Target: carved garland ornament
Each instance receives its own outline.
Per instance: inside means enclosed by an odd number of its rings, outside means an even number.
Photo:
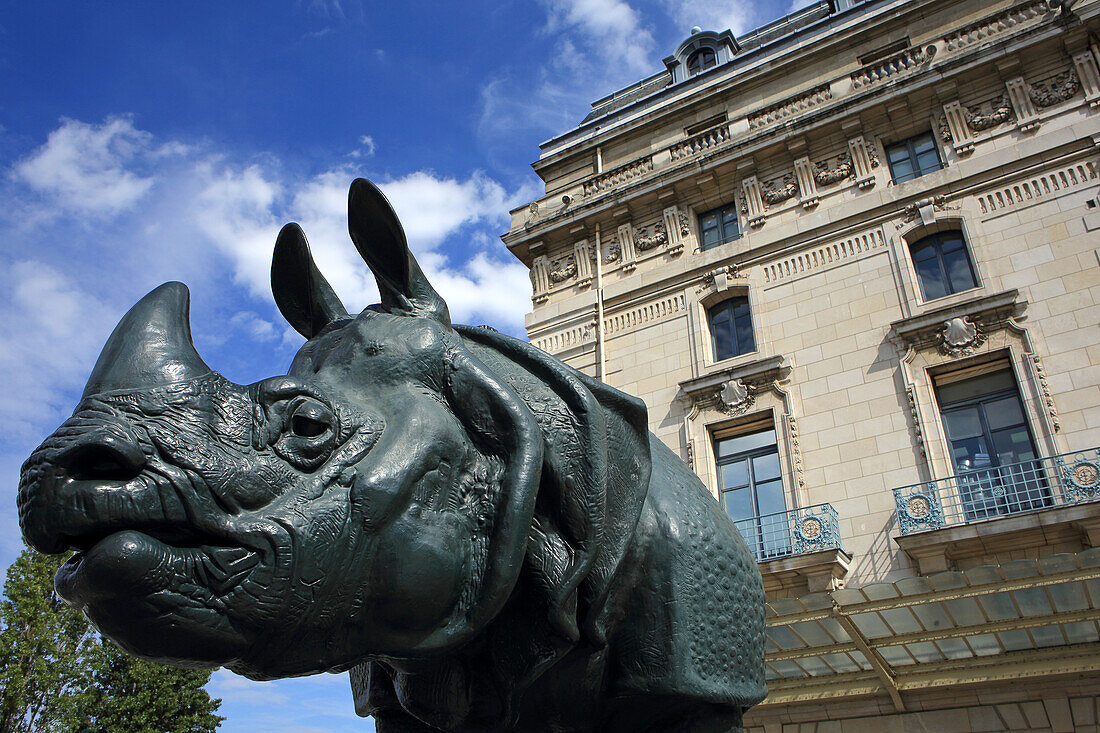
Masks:
[[[1052,80],[1035,85],[1028,85],[1028,94],[1031,100],[1037,107],[1044,108],[1049,107],[1073,97],[1080,90],[1080,83],[1075,72],[1071,69],[1053,78]]]
[[[772,181],[762,186],[761,197],[766,204],[772,205],[776,205],[785,201],[798,195],[799,188],[791,173],[783,176],[779,183]]]
[[[577,265],[573,255],[567,255],[552,261],[549,276],[550,280],[555,283],[561,283],[576,276],[577,272]]]
[[[836,157],[836,167],[829,168],[829,160],[814,163],[816,169],[813,173],[813,177],[816,184],[821,185],[828,185],[833,184],[854,176],[853,167],[849,154],[845,152]]]
[[[666,243],[668,239],[664,224],[660,222],[644,227],[638,228],[634,240],[636,248],[640,251],[648,251]]]

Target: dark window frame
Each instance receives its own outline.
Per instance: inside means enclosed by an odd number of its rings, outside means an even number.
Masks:
[[[712,353],[715,363],[757,351],[757,341],[751,314],[751,304],[747,295],[736,295],[724,299],[706,308],[707,324],[711,337]],[[719,350],[719,328],[715,322],[716,318],[723,315],[728,315],[727,330],[724,334],[731,347],[730,353],[726,354]],[[747,322],[747,341],[743,344],[745,331],[737,327]]]
[[[701,46],[689,55],[686,62],[689,77],[694,76],[716,66],[717,66],[718,57],[717,50],[709,46]]]
[[[699,231],[700,251],[705,251],[739,239],[742,234],[740,227],[740,220],[736,202],[732,201],[728,203],[701,213],[697,217]],[[713,228],[717,230],[718,234],[717,240],[709,243],[706,242],[706,232]],[[716,227],[709,227],[704,225],[705,220],[712,215],[716,217]],[[728,231],[731,217],[726,214],[732,215],[732,232]]]
[[[779,449],[779,435],[773,422],[766,424],[760,423],[736,434],[713,437],[714,455],[719,491],[720,504],[734,522],[738,524],[744,538],[753,550],[756,557],[761,560],[790,555],[791,541],[788,530],[786,512],[789,512],[786,481]],[[722,456],[720,448],[723,441],[751,438],[765,433],[771,433],[771,441]],[[761,512],[761,490],[766,486],[775,484],[779,487],[778,497],[783,507],[780,512]],[[727,496],[746,489],[751,508],[751,516],[734,516]],[[725,486],[724,467],[742,462],[745,467],[745,483],[730,487]],[[756,474],[756,462],[774,455],[778,470],[775,478],[759,478]]]
[[[908,249],[923,302],[927,302],[977,288],[980,284],[967,239],[961,229],[949,229],[932,233],[909,244]],[[938,278],[944,292],[939,295],[930,288],[933,282],[921,265],[929,259],[921,255],[930,248],[935,260]],[[956,282],[962,273],[953,272],[947,260],[961,250],[966,262],[969,280]],[[945,251],[945,247],[956,246],[953,250]]]
[[[949,449],[948,455],[955,473],[954,482],[966,521],[972,521],[1048,507],[1052,504],[1051,483],[1046,474],[1018,382],[1010,367],[1005,366],[964,380],[971,383],[1005,374],[1011,385],[962,397],[944,398],[942,390],[959,382],[936,386],[936,397],[941,424]],[[1032,456],[1020,462],[1004,464],[998,451],[998,436],[1021,427]],[[950,415],[971,411],[978,417],[979,434],[953,438],[948,423]],[[988,413],[989,407],[1012,397],[1021,418],[1018,422],[993,426]],[[978,437],[986,449],[987,465],[965,466],[958,463],[958,450]]]
[[[945,164],[941,155],[933,133],[929,130],[885,146],[885,154],[893,183],[898,184],[907,182],[944,168]],[[920,166],[919,156],[925,150],[918,150],[918,144],[926,140],[931,145],[926,149],[935,153],[936,161],[935,165]],[[910,166],[912,170],[899,175],[895,166],[903,162]],[[905,151],[906,158],[895,160],[896,154]]]

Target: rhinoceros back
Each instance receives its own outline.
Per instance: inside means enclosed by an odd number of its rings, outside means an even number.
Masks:
[[[665,695],[696,698],[713,703],[734,705],[745,708],[765,698],[763,659],[765,597],[759,570],[746,544],[725,512],[685,463],[656,438],[651,436],[652,470],[651,485],[638,527],[634,555],[623,564],[633,569],[634,594],[613,645],[618,695]]]

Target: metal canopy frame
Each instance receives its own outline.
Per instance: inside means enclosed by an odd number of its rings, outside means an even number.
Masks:
[[[769,693],[761,708],[859,696],[888,694],[899,713],[906,709],[903,693],[944,686],[1100,672],[1100,547],[1075,554],[1064,554],[914,578],[773,601],[767,605],[766,669]]]

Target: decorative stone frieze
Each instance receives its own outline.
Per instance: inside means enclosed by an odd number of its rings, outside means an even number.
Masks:
[[[775,261],[767,261],[761,265],[765,284],[769,284],[805,275],[826,267],[834,266],[846,261],[864,256],[873,251],[885,247],[885,238],[881,229],[877,228],[859,233],[840,240],[814,245],[804,250]]]
[[[879,165],[877,153],[861,134],[848,140],[849,155],[853,168],[853,173],[857,187],[861,189],[865,189],[874,185],[875,179],[874,169]]]
[[[650,250],[665,244],[668,240],[668,237],[664,222],[661,221],[636,229],[634,239],[634,243],[636,250],[643,252]]]
[[[1091,49],[1073,55],[1074,68],[1081,86],[1084,90],[1085,99],[1091,108],[1100,107],[1100,70],[1097,65],[1096,59]]]
[[[807,155],[794,160],[794,166],[796,181],[800,194],[800,203],[806,210],[819,204],[820,198],[818,194],[814,167]]]
[[[1098,168],[1096,163],[1091,160],[1086,160],[1044,172],[1038,175],[1006,185],[1002,184],[996,189],[977,194],[979,207],[982,214],[992,213],[1003,209],[1038,200],[1067,189],[1090,184],[1098,178]]]
[[[577,265],[575,256],[570,254],[555,259],[551,264],[549,272],[549,278],[552,283],[560,283],[575,278],[577,274]]]
[[[1028,96],[1037,108],[1046,108],[1067,100],[1075,96],[1080,89],[1080,83],[1075,72],[1071,68],[1047,81],[1032,85],[1028,85]]]
[[[765,205],[777,205],[798,195],[799,193],[799,188],[794,178],[791,174],[786,174],[780,179],[769,181],[761,187],[761,197]]]
[[[594,259],[589,242],[585,239],[579,241],[574,244],[574,258],[576,265],[577,286],[584,287],[590,284],[592,280],[592,260]]]
[[[976,318],[972,322],[968,316],[963,316],[944,321],[942,330],[938,333],[940,352],[952,358],[957,358],[970,355],[985,342],[985,335],[981,327],[981,320]]]
[[[818,161],[814,164],[813,179],[817,185],[830,185],[849,178],[853,177],[853,168],[850,155],[846,153],[841,153],[833,160]],[[831,168],[830,163],[835,163]]]
[[[603,262],[610,265],[619,262],[622,256],[622,249],[617,240],[613,238],[609,238],[605,246],[603,258]]]
[[[1039,386],[1043,401],[1044,406],[1051,421],[1054,430],[1059,431],[1061,426],[1058,411],[1056,407],[1051,389],[1039,354],[1035,353],[1029,354]]]
[[[742,211],[746,216],[747,222],[750,227],[757,227],[762,226],[766,218],[766,209],[762,195],[762,188],[756,175],[745,178],[742,182],[742,186],[745,199]]]

